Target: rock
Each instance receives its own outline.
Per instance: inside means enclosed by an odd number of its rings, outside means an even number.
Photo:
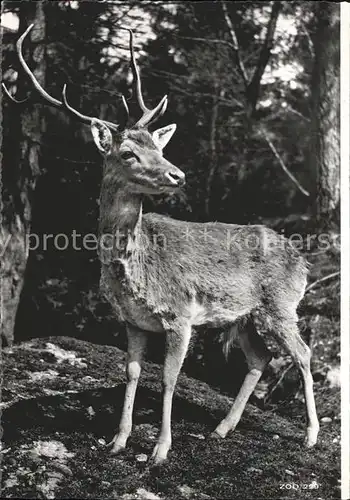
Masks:
[[[285,469],[285,473],[291,476],[294,476],[295,474],[295,473],[287,469]]]
[[[192,498],[195,491],[195,490],[187,485],[181,485],[183,486],[178,486],[177,489],[182,496],[186,498]]]
[[[33,451],[40,455],[50,458],[55,458],[62,459],[74,457],[74,453],[69,452],[61,441],[52,440],[50,441],[39,441],[34,443],[35,446]]]
[[[332,422],[332,418],[330,417],[324,417],[319,420],[323,423],[328,423]]]
[[[341,375],[340,366],[333,366],[328,372],[326,378],[330,388],[340,388],[341,386]]]
[[[259,468],[251,467],[250,466],[247,470],[249,471],[247,472],[254,472],[252,473],[262,474],[263,472],[263,470]]]
[[[51,465],[57,470],[67,476],[72,476],[73,474],[71,470],[68,466],[61,462],[55,461],[53,461]]]
[[[83,358],[77,357],[75,351],[68,351],[50,342],[46,343],[47,354],[48,353],[52,354],[59,365],[61,363],[64,361],[68,361],[72,365],[77,365],[82,368],[87,367],[87,363],[83,362]]]
[[[102,481],[101,483],[101,487],[103,488],[107,488],[111,486],[111,483],[108,481]]]
[[[202,434],[198,434],[188,433],[188,436],[190,436],[196,439],[203,440],[205,439],[205,436]]]
[[[50,369],[46,371],[27,372],[30,379],[34,381],[35,382],[39,382],[45,379],[50,380],[56,378],[59,374],[56,370],[52,370]]]
[[[84,382],[94,382],[98,381],[94,378],[88,375],[85,376],[81,379],[83,383]]]
[[[135,492],[137,493],[128,493],[121,496],[121,497],[117,495],[115,493],[111,495],[116,495],[112,497],[124,500],[160,500],[160,497],[142,488],[140,488]]]
[[[90,417],[92,418],[93,417],[97,414],[96,413],[92,406],[90,406],[87,408],[87,412],[89,416]]]
[[[280,439],[280,436],[278,434],[274,434],[272,438],[272,439],[276,440]]]
[[[192,488],[187,485],[182,485],[177,487],[177,491],[179,492],[181,496],[187,499],[191,499],[195,498],[197,499],[204,500],[211,499],[211,497],[203,493],[199,492]]]
[[[141,499],[150,500],[160,500],[160,497],[148,491],[143,488],[139,488],[136,492],[137,496],[137,498]]]
[[[6,488],[11,488],[19,484],[16,476],[10,476],[3,484],[3,486]]]

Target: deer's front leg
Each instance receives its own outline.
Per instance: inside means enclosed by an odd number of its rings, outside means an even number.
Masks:
[[[157,443],[153,451],[152,457],[154,464],[158,464],[162,462],[167,458],[167,454],[171,446],[171,415],[173,395],[177,379],[187,351],[191,334],[191,328],[189,325],[174,332],[167,332],[166,337],[166,350],[164,366],[163,383],[163,408],[161,429]]]
[[[147,341],[147,333],[132,326],[127,326],[128,346],[128,350],[126,366],[127,382],[123,409],[118,432],[111,442],[112,446],[111,454],[115,454],[125,448],[127,440],[132,430],[132,416],[136,390],[141,370],[141,364]]]

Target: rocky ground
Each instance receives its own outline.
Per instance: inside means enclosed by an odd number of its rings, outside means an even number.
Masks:
[[[302,402],[296,399],[286,407],[261,410],[249,403],[237,430],[223,441],[206,439],[233,401],[204,383],[183,374],[179,377],[173,411],[173,446],[166,464],[157,468],[149,467],[149,460],[157,434],[161,411],[160,366],[145,362],[136,401],[134,428],[127,450],[122,455],[110,456],[105,445],[113,436],[119,420],[124,394],[124,352],[113,346],[102,346],[66,337],[47,337],[18,344],[2,353],[3,382],[2,399],[2,498],[46,498],[197,499],[270,498],[327,500],[340,497],[340,442],[339,390],[331,377],[322,376],[322,384],[316,381],[316,395],[321,423],[319,444],[312,450],[303,449],[302,443],[305,424]]]

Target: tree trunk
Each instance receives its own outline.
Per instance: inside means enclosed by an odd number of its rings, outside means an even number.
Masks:
[[[17,311],[23,286],[28,254],[28,240],[31,224],[32,201],[37,179],[40,172],[39,165],[39,153],[42,133],[44,129],[44,121],[41,115],[41,110],[29,101],[23,106],[10,102],[8,111],[5,115],[4,123],[7,132],[3,143],[3,205],[1,239],[2,268],[1,273],[1,338],[7,345],[11,346],[14,340],[14,330]],[[27,51],[25,57],[39,82],[44,85],[46,65],[44,51],[45,27],[45,16],[42,2],[21,2],[20,13],[19,35],[32,23],[36,23],[25,44]],[[19,72],[19,85],[22,78],[23,72]]]
[[[210,128],[210,137],[209,141],[210,147],[210,162],[206,186],[205,211],[206,215],[210,217],[210,206],[212,191],[212,186],[215,175],[217,168],[218,158],[217,158],[216,135],[217,125],[219,106],[219,102],[218,98],[223,96],[224,92],[222,91],[224,90],[218,91],[218,85],[215,85],[213,96],[213,101],[211,117]]]
[[[318,2],[316,6],[317,24],[317,30],[315,36],[315,64],[313,78],[313,116],[312,159],[316,182],[316,216],[319,226],[326,230],[339,220],[340,185],[340,39],[340,3]]]

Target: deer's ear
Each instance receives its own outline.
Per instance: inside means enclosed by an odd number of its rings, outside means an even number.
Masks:
[[[176,130],[176,124],[172,124],[165,127],[155,130],[152,135],[153,140],[157,146],[158,147],[162,150],[167,144]]]
[[[94,118],[91,123],[91,130],[95,144],[102,154],[107,155],[111,152],[112,146],[112,135],[110,129],[102,122]]]

